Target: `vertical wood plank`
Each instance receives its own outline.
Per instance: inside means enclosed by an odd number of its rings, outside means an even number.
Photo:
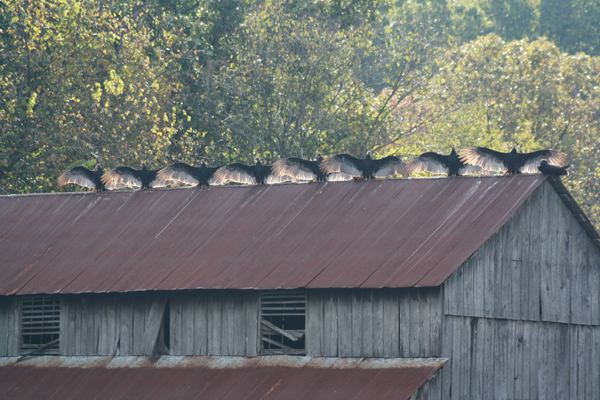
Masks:
[[[222,355],[221,334],[222,315],[221,310],[221,291],[216,290],[209,293],[209,302],[210,306],[209,313],[209,332],[208,343],[209,355]]]
[[[352,308],[351,312],[352,314],[352,322],[351,326],[352,332],[352,357],[363,357],[363,350],[362,331],[363,327],[362,312],[361,296],[360,289],[350,289],[351,294]]]
[[[569,399],[570,390],[569,386],[570,370],[571,368],[569,354],[570,356],[569,345],[569,325],[565,324],[555,324],[556,330],[556,339],[554,348],[556,352],[555,361],[555,388],[557,395],[557,399]]]
[[[471,334],[471,340],[470,351],[473,353],[469,355],[473,360],[470,373],[471,377],[471,385],[469,393],[469,399],[481,399],[485,390],[489,389],[483,385],[484,360],[485,350],[485,325],[482,318],[473,318],[472,322],[476,329]]]
[[[78,317],[80,314],[80,297],[75,295],[70,298],[71,303],[69,307],[69,335],[70,341],[68,344],[68,355],[77,355],[77,348],[76,344],[78,339],[80,340],[80,333],[77,328]]]
[[[60,295],[61,309],[60,313],[59,332],[59,355],[68,355],[68,344],[70,340],[68,326],[69,328],[69,296],[65,295]],[[96,354],[96,349],[92,349],[94,354]],[[8,338],[9,342],[11,339],[10,334]]]
[[[596,325],[600,325],[600,250],[588,240],[585,237],[587,245],[583,248],[587,249],[585,254],[584,252],[584,261],[586,264],[587,271],[589,271],[588,279],[589,291],[589,300],[591,316],[591,324]]]
[[[411,357],[411,353],[410,349],[411,345],[410,327],[411,323],[411,317],[410,313],[411,303],[409,289],[403,289],[398,293],[399,301],[399,357]],[[454,285],[449,285],[448,290],[452,293]],[[383,303],[383,295],[382,297],[382,305]],[[385,316],[381,317],[385,320]]]
[[[571,296],[570,303],[571,307],[570,314],[570,323],[591,325],[591,310],[589,302],[590,294],[589,279],[589,272],[591,272],[583,262],[583,252],[584,234],[583,230],[577,221],[571,217],[571,235],[572,243],[569,264],[571,271]]]
[[[570,319],[571,307],[570,303],[571,297],[571,282],[571,272],[573,268],[570,261],[572,241],[571,232],[571,223],[574,218],[572,214],[561,199],[555,193],[559,218],[557,218],[559,223],[558,236],[559,255],[557,262],[559,281],[558,294],[559,292],[559,317],[558,322],[569,323]]]
[[[538,344],[538,394],[539,398],[547,399],[551,397],[548,392],[549,382],[548,383],[549,375],[549,368],[548,364],[549,360],[548,357],[550,349],[549,335],[548,328],[548,324],[538,324],[538,333],[539,335]]]
[[[539,388],[538,380],[539,362],[538,352],[540,339],[539,334],[539,328],[541,324],[537,323],[528,323],[524,332],[527,332],[526,338],[527,350],[529,365],[529,398],[533,399],[537,399],[539,396],[538,386]]]
[[[373,290],[361,290],[362,314],[362,337],[363,349],[362,353],[364,357],[374,357],[373,344],[374,340],[373,335]]]
[[[498,256],[501,260],[501,280],[497,282],[500,283],[500,306],[495,315],[496,318],[515,318],[512,314],[512,285],[513,281],[518,279],[513,279],[513,265],[514,251],[512,247],[514,244],[514,238],[518,236],[517,227],[515,226],[517,222],[516,218],[511,218],[504,226],[501,230],[503,238],[502,239],[502,254]]]
[[[431,315],[432,291],[425,288],[418,290],[419,309],[420,316],[419,335],[419,348],[417,357],[425,357],[430,356],[431,350],[431,342],[430,344],[432,330],[431,323]]]
[[[133,349],[134,355],[143,355],[143,341],[146,322],[146,303],[149,299],[147,293],[141,292],[143,293],[135,293],[133,299]],[[171,314],[172,319],[171,322],[171,343],[175,342],[177,347],[181,341],[179,331],[181,323],[180,311],[178,315]],[[173,320],[178,318],[179,324]],[[177,356],[179,353],[175,353]]]
[[[577,390],[578,390],[577,383],[578,373],[578,369],[577,334],[578,330],[576,325],[570,325],[569,328],[569,358],[570,362],[569,381],[569,399],[577,399],[579,398]]]
[[[195,315],[194,304],[195,306],[194,296],[195,292],[190,290],[182,291],[181,300],[181,344],[180,355],[194,355],[194,329],[196,325],[195,320]]]
[[[420,357],[420,344],[423,339],[421,330],[424,318],[425,318],[421,313],[421,301],[423,301],[420,290],[408,289],[409,315],[409,336],[410,340],[409,345],[409,357]]]
[[[490,318],[494,316],[495,298],[495,285],[496,273],[495,258],[494,256],[496,252],[495,246],[496,246],[498,232],[496,233],[479,249],[484,251],[483,252],[482,262],[484,271],[484,316]]]
[[[520,256],[519,271],[517,278],[519,281],[518,293],[514,293],[513,303],[517,306],[516,313],[518,319],[525,320],[530,319],[531,311],[527,308],[529,307],[530,283],[531,267],[530,263],[531,237],[532,223],[531,218],[532,210],[532,206],[535,200],[531,197],[526,200],[521,208],[522,210],[520,231],[521,230]]]
[[[463,279],[463,288],[461,301],[463,304],[461,315],[474,316],[475,309],[474,304],[474,271],[476,268],[476,257],[474,253],[461,268],[464,268]]]
[[[87,294],[80,295],[81,299],[81,317],[80,315],[81,323],[81,338],[79,355],[95,355],[92,350],[91,343],[89,344],[87,343],[93,341],[93,304],[91,299],[91,295]],[[92,323],[88,324],[91,319]]]
[[[324,331],[323,344],[323,356],[332,357],[338,356],[338,307],[336,291],[330,289],[325,292],[323,299],[323,319],[324,317],[323,326]]]
[[[464,398],[462,391],[463,390],[462,383],[463,377],[461,371],[464,366],[463,364],[465,361],[461,356],[461,342],[463,330],[462,323],[463,325],[463,318],[457,317],[453,317],[453,341],[451,345],[452,355],[452,373],[451,384],[452,388],[451,393],[451,399],[459,400]]]
[[[324,292],[320,290],[311,290],[306,292],[306,342],[305,340],[306,346],[307,356],[324,356],[324,342],[323,344],[324,328],[323,323],[324,319],[323,312]]]
[[[233,324],[234,320],[233,317],[234,299],[232,294],[227,291],[222,291],[221,294],[221,350],[221,355],[233,355],[233,331],[234,329]]]
[[[372,292],[373,300],[373,306],[372,304],[373,315],[372,319],[373,323],[373,357],[383,357],[384,351],[384,341],[383,334],[384,336],[383,327],[384,323],[383,302],[383,296],[381,290],[375,290]],[[400,306],[402,303],[402,296],[403,295],[399,294],[400,302]]]
[[[590,378],[592,382],[591,393],[591,398],[600,399],[600,328],[596,327],[590,327],[591,339],[591,352],[589,356],[591,360],[591,369]]]
[[[480,317],[485,316],[484,312],[485,292],[485,265],[484,248],[490,247],[483,245],[473,256],[473,316]]]
[[[521,296],[522,272],[524,263],[523,262],[522,248],[524,245],[524,231],[529,227],[528,215],[527,211],[529,207],[529,203],[522,206],[512,218],[511,226],[512,230],[508,241],[510,246],[505,253],[509,256],[507,266],[511,271],[510,292],[509,307],[508,314],[512,319],[517,320],[521,318],[521,304],[519,300]]]
[[[397,295],[395,294],[393,290],[386,290],[384,293],[384,357],[398,357],[399,349],[399,304]]]
[[[207,318],[208,314],[207,309],[207,296],[205,290],[197,290],[193,292],[194,310],[193,347],[193,355],[207,355]]]
[[[482,384],[484,388],[483,395],[483,399],[488,400],[495,399],[494,392],[494,386],[495,376],[494,372],[495,364],[495,357],[494,352],[496,329],[495,324],[496,320],[487,318],[483,319],[484,331],[484,344],[483,375]]]
[[[495,275],[493,279],[494,306],[493,310],[492,317],[498,318],[503,316],[503,305],[504,301],[503,294],[504,296],[503,287],[503,275],[505,271],[504,265],[502,264],[504,247],[503,249],[504,229],[500,229],[493,237],[495,242],[494,245],[494,252],[493,256],[494,272]]]
[[[157,354],[157,341],[163,319],[168,296],[167,292],[152,291],[150,298],[150,308],[146,317],[142,343],[142,355],[149,356],[153,356]]]
[[[560,226],[561,222],[559,204],[560,199],[551,187],[548,187],[545,199],[545,213],[544,217],[546,230],[545,228],[542,233],[542,320],[550,322],[568,322],[566,321],[561,321],[561,305],[558,303],[561,298],[562,272],[560,264],[562,244],[558,242],[561,238],[560,231]]]
[[[102,326],[102,314],[104,307],[104,303],[103,296],[97,295],[93,297],[94,301],[94,315],[93,313],[94,321],[94,326],[93,341],[94,351],[96,355],[100,355],[100,333]]]
[[[340,357],[352,357],[352,296],[350,290],[340,290],[337,297],[338,305],[338,353]]]
[[[245,316],[246,320],[245,324],[246,328],[246,356],[252,357],[258,355],[259,342],[260,338],[259,321],[259,291],[247,291],[245,298]]]
[[[511,324],[514,325],[514,332],[512,345],[513,349],[513,360],[514,382],[513,398],[524,398],[523,389],[525,381],[523,370],[524,359],[523,348],[523,335],[524,325],[523,321],[511,321]]]
[[[119,301],[120,313],[120,322],[119,326],[120,330],[120,355],[125,356],[129,356],[133,355],[133,297],[131,293],[123,293],[120,297]]]
[[[442,304],[442,287],[438,287],[436,288],[431,288],[429,292],[432,300],[430,309],[431,327],[431,332],[428,336],[430,341],[430,351],[428,356],[433,357],[441,357],[442,353],[442,337],[441,333],[442,327],[442,317],[443,313]]]
[[[527,315],[527,319],[534,321],[541,321],[540,306],[541,292],[541,262],[542,240],[542,231],[544,223],[544,217],[545,213],[543,208],[545,203],[545,192],[544,188],[547,182],[544,182],[541,186],[536,189],[530,197],[532,202],[531,213],[530,238],[528,259],[527,264],[523,269],[523,273],[527,275],[528,286],[522,286],[523,290],[527,291],[527,296],[528,302],[524,304],[526,307],[523,314]]]
[[[442,323],[442,357],[449,359],[439,371],[442,375],[441,394],[441,399],[452,399],[452,393],[453,365],[454,361],[452,358],[452,350],[454,338],[454,317],[450,316],[444,316]]]
[[[10,306],[13,302],[11,297],[5,296],[0,296],[0,357],[4,357],[8,356],[8,344],[9,336],[12,336],[14,334],[9,328],[9,314],[11,310]],[[61,317],[59,328],[59,336],[62,329],[62,319]],[[61,310],[62,308],[62,301],[61,303]],[[61,312],[62,315],[62,309]]]
[[[118,311],[117,304],[117,293],[111,293],[107,295],[108,305],[108,315],[108,322],[107,320],[108,328],[107,345],[108,355],[112,356],[116,356],[117,347],[119,340],[119,336],[120,330],[116,328],[118,328],[117,321],[119,321]]]
[[[239,356],[245,356],[246,350],[246,329],[248,329],[245,324],[246,320],[245,299],[245,291],[234,291],[234,306],[233,329],[233,354]]]

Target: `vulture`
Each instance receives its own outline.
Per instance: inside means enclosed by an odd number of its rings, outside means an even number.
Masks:
[[[93,171],[81,166],[75,167],[61,174],[57,180],[58,184],[62,186],[69,183],[73,183],[93,189],[95,191],[103,191],[107,189],[102,181],[101,183],[101,178],[104,172],[100,164],[96,164],[96,171]]]
[[[359,159],[347,154],[341,154],[330,157],[326,159],[321,163],[320,168],[323,174],[342,173],[350,175],[356,178],[369,179],[394,175],[399,175],[408,176],[405,168],[406,164],[396,156],[388,156],[381,159],[372,159],[370,150],[365,159]]]
[[[543,159],[547,160],[548,164],[560,167],[566,165],[567,158],[565,153],[554,150],[541,150],[529,153],[518,153],[516,144],[510,153],[504,153],[482,147],[469,147],[460,151],[459,156],[460,160],[464,163],[478,165],[484,169],[491,171],[505,171],[504,174],[518,174],[523,172],[528,173],[536,172],[538,166]]]
[[[274,175],[279,176],[289,176],[298,180],[316,182],[349,180],[350,177],[342,173],[324,174],[320,169],[323,159],[321,153],[316,154],[317,161],[304,160],[303,158],[292,157],[281,159],[274,163],[272,169]]]
[[[157,177],[158,170],[149,170],[143,161],[141,170],[134,169],[129,167],[118,167],[103,174],[101,180],[106,186],[115,187],[125,187],[147,189],[153,187],[165,186],[166,182],[161,182]]]
[[[218,167],[208,167],[204,159],[202,158],[200,167],[194,167],[184,163],[176,163],[168,166],[158,171],[157,176],[161,183],[173,182],[177,182],[199,186],[207,186],[214,182],[213,177],[214,173],[218,170]]]
[[[447,155],[443,155],[433,152],[426,152],[414,158],[407,164],[406,169],[409,174],[420,173],[426,171],[436,174],[443,173],[448,175],[446,176],[459,176],[463,174],[469,174],[481,172],[481,167],[467,164],[461,161],[456,151],[456,147],[452,146],[451,154]]]
[[[560,176],[561,175],[568,175],[568,171],[566,170],[571,166],[569,165],[568,165],[561,167],[553,165],[547,164],[549,163],[545,160],[544,159],[538,167],[538,170],[543,174]]]
[[[250,184],[279,183],[295,179],[288,176],[278,176],[274,175],[271,165],[266,164],[262,164],[259,157],[256,157],[256,165],[248,165],[240,163],[233,163],[221,167],[213,174],[214,184],[225,184],[231,182]]]

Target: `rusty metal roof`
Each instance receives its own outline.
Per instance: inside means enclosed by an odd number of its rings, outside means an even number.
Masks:
[[[415,179],[393,179],[352,182],[168,189],[0,197],[0,294],[66,293],[211,288],[252,289],[438,286],[507,221],[546,177],[538,174],[515,176],[491,176]]]
[[[0,398],[29,399],[35,398],[54,399],[78,398],[93,399],[126,399],[141,398],[164,399],[304,399],[407,399],[448,360],[446,359],[351,359],[278,356],[248,358],[203,356],[199,357],[163,357],[159,358],[125,357],[108,358],[102,357],[39,357],[16,363],[16,358],[0,358]]]

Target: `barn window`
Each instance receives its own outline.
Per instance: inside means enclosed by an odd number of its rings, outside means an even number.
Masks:
[[[260,354],[263,355],[284,354],[289,355],[305,355],[305,324],[306,296],[304,291],[280,290],[261,293],[260,314],[261,341]]]
[[[59,337],[60,315],[60,297],[57,295],[37,295],[33,296],[23,296],[21,299],[21,332],[20,355],[54,355],[59,354]]]

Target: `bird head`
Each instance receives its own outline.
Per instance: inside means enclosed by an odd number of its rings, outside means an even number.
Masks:
[[[544,167],[548,165],[548,164],[546,160],[542,160],[540,164],[540,166],[543,166]]]
[[[205,159],[203,159],[200,161],[202,165],[205,165],[206,163]]]
[[[518,145],[516,144],[515,143],[511,152],[513,153],[517,153],[517,151]]]
[[[322,160],[322,158],[323,158],[321,153],[319,152],[317,152],[316,155],[317,160]]]
[[[257,165],[261,165],[261,161],[259,157],[255,157],[255,161]]]
[[[97,163],[95,168],[98,170],[99,169],[101,169],[101,164],[99,163]]]
[[[147,167],[145,162],[142,162],[141,165],[142,169]]]
[[[370,149],[367,153],[367,156],[364,158],[369,159],[371,158],[371,153]]]

